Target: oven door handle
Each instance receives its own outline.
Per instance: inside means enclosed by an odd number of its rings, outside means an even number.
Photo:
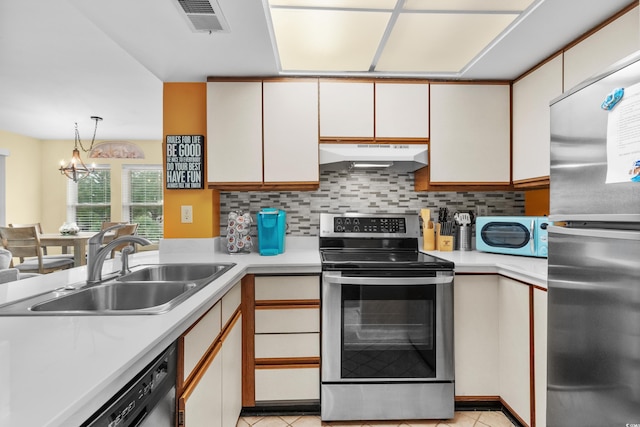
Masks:
[[[453,275],[432,277],[346,277],[339,274],[341,273],[324,273],[324,280],[330,284],[366,285],[428,285],[447,284],[453,282]]]

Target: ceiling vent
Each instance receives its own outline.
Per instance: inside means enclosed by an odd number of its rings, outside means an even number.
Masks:
[[[229,28],[228,24],[222,13],[222,11],[216,0],[176,0],[185,14],[191,27],[194,32],[205,32],[209,33],[216,32],[228,32]]]

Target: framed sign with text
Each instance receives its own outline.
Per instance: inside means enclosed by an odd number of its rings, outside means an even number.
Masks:
[[[165,172],[166,180],[166,189],[204,189],[204,135],[166,135],[166,168]]]

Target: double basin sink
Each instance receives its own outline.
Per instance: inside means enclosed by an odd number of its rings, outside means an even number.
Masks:
[[[216,263],[214,264],[164,264],[139,266],[133,271],[113,279],[90,285],[82,283],[77,286],[68,286],[49,292],[0,306],[0,316],[32,315],[119,315],[162,314],[172,309],[209,284],[234,266],[234,263]]]

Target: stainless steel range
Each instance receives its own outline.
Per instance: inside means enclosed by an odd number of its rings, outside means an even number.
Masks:
[[[344,214],[320,214],[320,248],[322,259],[322,357],[321,380],[321,418],[326,421],[345,420],[452,419],[454,412],[453,295],[453,263],[418,251],[419,220],[417,215],[375,215],[348,213]]]

